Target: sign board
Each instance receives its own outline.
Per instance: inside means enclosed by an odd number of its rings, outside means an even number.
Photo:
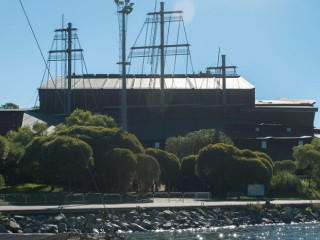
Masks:
[[[247,191],[247,195],[250,196],[264,196],[264,185],[262,184],[251,184],[253,185],[248,185]]]

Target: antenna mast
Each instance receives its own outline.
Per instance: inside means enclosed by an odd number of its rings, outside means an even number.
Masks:
[[[122,41],[122,61],[117,64],[122,64],[122,81],[121,102],[121,125],[123,130],[126,131],[127,129],[127,102],[126,81],[126,65],[128,65],[131,63],[126,62],[126,16],[132,12],[134,3],[130,3],[130,0],[121,1],[117,0],[115,0],[116,5],[117,3],[118,12],[122,17],[120,21],[121,24],[120,37]]]
[[[163,105],[165,101],[164,96],[165,79],[164,78],[165,72],[166,56],[171,55],[189,55],[189,50],[190,44],[186,43],[187,44],[165,44],[165,23],[178,22],[183,22],[182,16],[172,17],[171,16],[176,14],[180,15],[184,12],[180,11],[164,11],[164,2],[160,2],[160,12],[155,12],[147,13],[148,17],[145,23],[160,24],[160,45],[140,46],[135,46],[131,48],[132,51],[139,50],[144,50],[142,53],[138,52],[135,54],[131,54],[130,58],[139,57],[158,57],[159,53],[158,53],[153,50],[157,49],[160,51],[160,65],[161,63],[160,72],[160,104]],[[176,51],[179,48],[187,48],[186,53]],[[174,53],[170,53],[169,50],[173,48],[177,49]],[[160,16],[160,21],[156,18],[153,16]],[[166,17],[166,15],[170,15],[171,17]]]

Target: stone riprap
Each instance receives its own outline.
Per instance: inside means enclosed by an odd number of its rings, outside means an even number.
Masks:
[[[65,213],[56,214],[22,215],[12,215],[8,213],[0,215],[0,233],[60,233],[89,234],[93,236],[97,236],[104,233],[113,234],[117,232],[126,231],[142,232],[156,230],[172,230],[196,228],[207,228],[233,225],[237,226],[242,225],[285,223],[295,223],[316,221],[320,221],[320,210],[309,207],[301,207],[297,208],[276,206],[270,206],[267,208],[253,205],[239,208],[205,208],[183,209],[171,209],[161,210],[137,208],[138,209],[124,211],[110,210],[87,214]]]

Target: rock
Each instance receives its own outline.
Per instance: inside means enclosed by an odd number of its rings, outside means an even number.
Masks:
[[[21,230],[20,225],[14,221],[9,221],[8,225],[8,229],[13,232],[16,233],[18,233],[18,230]]]
[[[86,215],[86,221],[89,223],[95,223],[96,222],[96,218],[94,214],[90,214]]]
[[[291,222],[294,218],[293,214],[289,211],[285,211],[283,214],[282,218],[284,223],[291,223]]]
[[[99,234],[99,230],[95,228],[92,230],[93,235],[94,234]]]
[[[273,221],[267,218],[262,218],[262,222],[268,224],[272,224],[273,222]]]
[[[64,214],[60,214],[54,217],[54,222],[58,223],[62,222],[66,220],[66,218]]]
[[[133,231],[140,232],[146,232],[147,230],[141,226],[135,223],[131,223],[133,224],[130,224],[129,229]]]
[[[172,223],[171,222],[167,222],[163,224],[162,223],[162,228],[166,230],[168,230],[172,228]]]
[[[12,217],[17,221],[25,220],[25,216],[15,215]]]
[[[141,226],[146,229],[149,230],[154,230],[154,228],[151,222],[145,219],[141,222]]]
[[[190,217],[190,214],[186,211],[182,210],[184,211],[180,211],[179,214],[180,215],[187,217]]]
[[[61,232],[66,232],[67,230],[67,224],[63,223],[59,223],[58,226],[58,230],[61,234]]]

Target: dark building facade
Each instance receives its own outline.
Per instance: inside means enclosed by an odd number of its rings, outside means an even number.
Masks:
[[[222,80],[209,75],[202,74],[198,75],[171,75],[165,76],[164,104],[160,105],[160,76],[129,75],[127,79],[128,130],[139,138],[145,146],[152,147],[157,146],[164,147],[165,140],[169,137],[183,135],[189,132],[204,129],[214,128],[223,131],[232,138],[238,148],[248,148],[266,152],[275,160],[292,159],[292,146],[309,143],[314,137],[314,118],[318,108],[314,107],[315,102],[311,100],[291,99],[284,98],[275,100],[255,100],[255,87],[242,77],[231,77],[226,79],[226,104],[223,104],[222,95]],[[121,85],[121,79],[119,75],[85,75],[83,76],[74,76],[72,80],[72,108],[86,109],[95,112],[106,113],[119,122]],[[66,78],[54,78],[45,83],[39,88],[40,104],[40,112],[48,114],[64,114],[66,107]]]

